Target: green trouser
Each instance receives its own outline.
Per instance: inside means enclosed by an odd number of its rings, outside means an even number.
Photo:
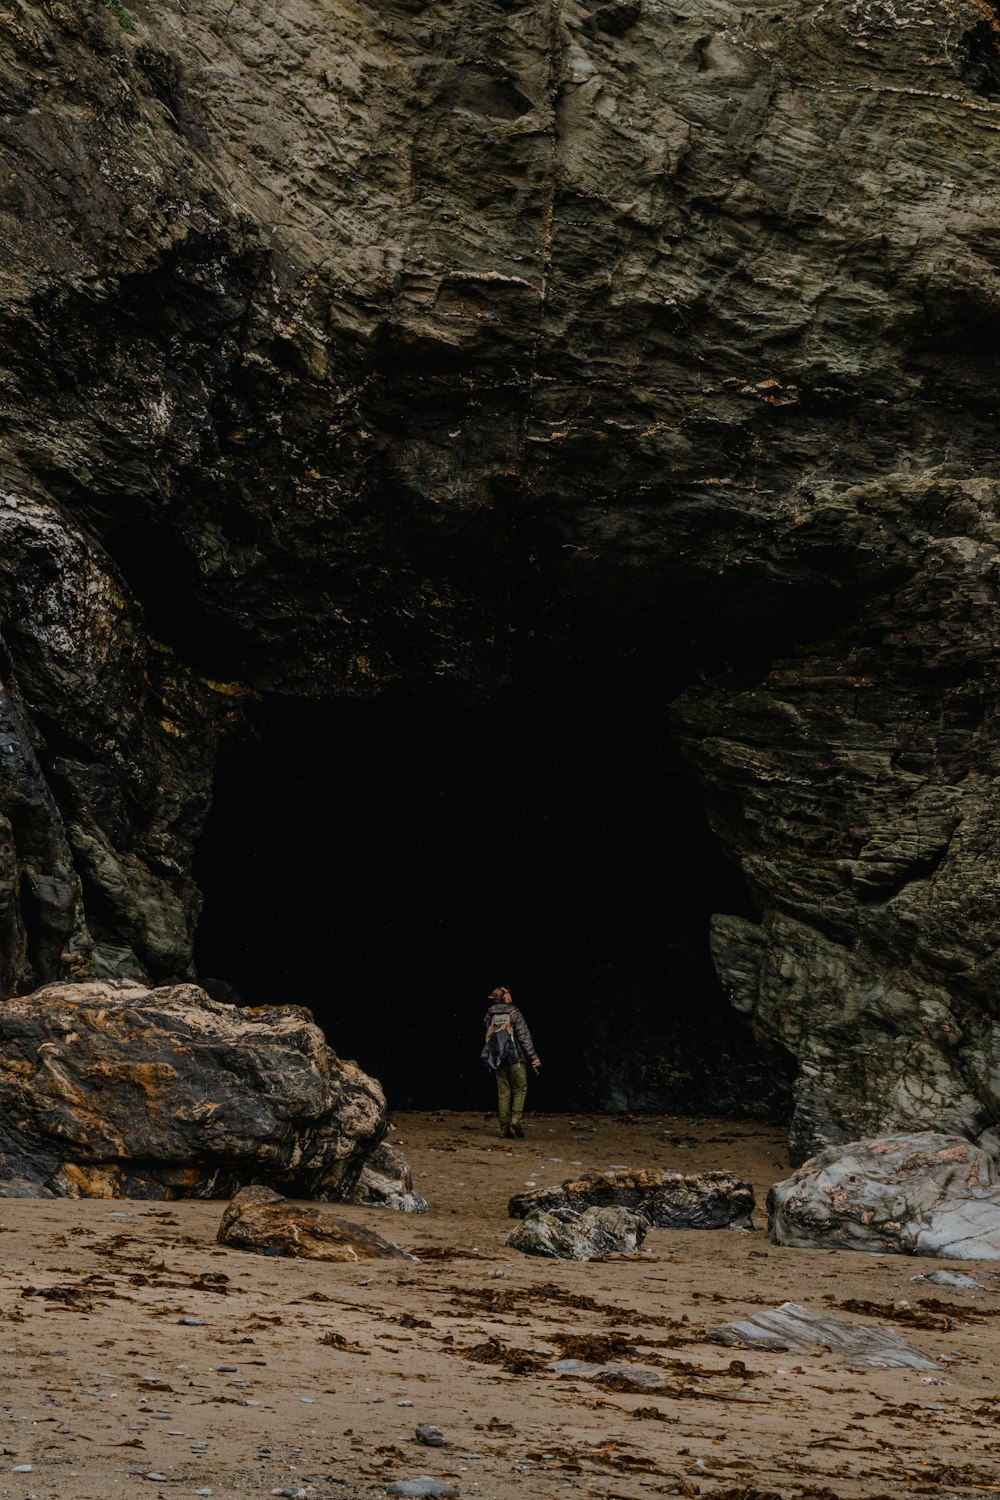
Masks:
[[[496,1074],[498,1097],[498,1117],[500,1128],[504,1129],[509,1126],[512,1118],[519,1120],[524,1108],[527,1090],[527,1068],[523,1062],[499,1067]]]

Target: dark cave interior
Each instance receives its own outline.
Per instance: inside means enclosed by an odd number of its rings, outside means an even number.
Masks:
[[[205,897],[196,956],[199,973],[218,994],[231,984],[243,1003],[301,1003],[311,1008],[335,1049],[381,1079],[392,1107],[489,1109],[493,1085],[479,1057],[487,993],[505,984],[525,1013],[544,1066],[529,1095],[528,1109],[672,1110],[779,1117],[788,1110],[788,1060],[763,1052],[722,994],[708,955],[708,922],[712,911],[752,911],[739,876],[726,865],[670,752],[662,674],[620,663],[553,675],[503,690],[481,703],[391,690],[376,700],[268,699],[253,737],[224,754],[195,872]]]

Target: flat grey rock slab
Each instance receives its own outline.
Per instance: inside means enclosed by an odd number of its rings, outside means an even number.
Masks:
[[[892,1331],[878,1326],[850,1323],[827,1314],[814,1314],[798,1304],[787,1302],[774,1309],[762,1310],[749,1319],[724,1324],[705,1332],[709,1341],[725,1345],[774,1350],[807,1350],[825,1347],[855,1368],[902,1368],[940,1370],[940,1364]]]
[[[648,1223],[644,1217],[620,1208],[602,1208],[594,1207],[567,1217],[543,1211],[533,1211],[512,1229],[505,1242],[506,1246],[530,1255],[585,1261],[612,1253],[628,1253],[638,1251],[646,1235]]]
[[[825,1149],[804,1163],[791,1177],[775,1185],[768,1194],[769,1232],[776,1243],[799,1248],[854,1249],[874,1253],[900,1253],[954,1259],[1000,1259],[1000,1175],[994,1159],[965,1137],[947,1134],[925,1132],[858,1141]]]
[[[22,1177],[12,1177],[0,1181],[0,1198],[18,1198],[31,1199],[54,1198],[55,1194],[41,1184],[34,1182]]]
[[[923,1283],[951,1288],[981,1291],[986,1291],[985,1287],[973,1277],[963,1273],[942,1270],[915,1276],[910,1279],[914,1282]]]
[[[656,1371],[631,1365],[591,1363],[574,1359],[565,1359],[556,1362],[549,1366],[553,1373],[561,1375],[572,1375],[583,1380],[624,1379],[632,1384],[645,1386],[652,1390],[666,1385],[665,1377]]]
[[[418,1497],[441,1497],[441,1500],[459,1495],[459,1491],[454,1485],[428,1476],[421,1476],[411,1480],[394,1481],[386,1486],[388,1495]]]
[[[752,1183],[729,1172],[685,1173],[673,1170],[615,1167],[567,1179],[559,1187],[543,1187],[516,1194],[508,1202],[509,1217],[523,1218],[536,1209],[563,1217],[593,1207],[617,1207],[642,1215],[654,1227],[676,1229],[750,1228],[755,1203]]]

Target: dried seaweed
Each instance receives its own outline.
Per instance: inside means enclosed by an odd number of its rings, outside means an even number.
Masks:
[[[875,1317],[907,1326],[937,1331],[949,1331],[954,1327],[952,1317],[939,1311],[891,1303],[881,1303],[855,1298],[849,1298],[835,1303],[839,1308],[846,1311]]]
[[[455,1350],[461,1357],[472,1362],[496,1365],[511,1373],[519,1374],[540,1372],[546,1369],[549,1362],[545,1356],[536,1351],[526,1351],[508,1347],[499,1338],[493,1337],[479,1344]]]
[[[636,1358],[635,1344],[622,1334],[563,1334],[553,1333],[550,1339],[559,1349],[563,1358],[580,1360],[584,1362],[603,1364],[617,1357]]]

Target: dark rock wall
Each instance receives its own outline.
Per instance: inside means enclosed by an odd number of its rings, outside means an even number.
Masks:
[[[992,707],[995,700],[997,269],[998,13],[983,0],[815,5],[614,0],[602,6],[397,0],[381,4],[13,4],[0,16],[0,350],[4,682],[8,685],[0,875],[8,990],[97,962],[157,978],[189,972],[197,903],[189,862],[209,798],[214,748],[245,691],[371,695],[391,682],[489,689],[542,663],[615,651],[673,663],[669,682],[706,680],[680,701],[675,718],[716,828],[743,870],[763,922],[718,921],[715,960],[739,1006],[802,1061],[795,1143],[932,1120],[972,1130],[996,1118]]]

